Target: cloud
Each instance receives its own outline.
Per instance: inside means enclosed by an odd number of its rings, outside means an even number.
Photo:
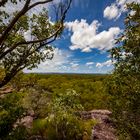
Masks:
[[[108,50],[112,48],[113,48],[114,44],[114,40],[116,37],[121,31],[119,27],[112,27],[107,30],[101,31],[103,32],[98,32],[98,29],[101,24],[96,20],[95,20],[90,24],[89,24],[85,21],[87,20],[81,19],[81,21],[76,20],[71,22],[67,22],[65,23],[65,27],[69,29],[69,31],[72,31],[71,41],[72,45],[70,47],[71,50],[73,50],[79,49],[83,52],[91,52],[93,48],[100,50]]]
[[[79,64],[77,63],[70,62],[72,63],[70,63],[71,65],[72,70],[77,70],[79,68]]]
[[[111,4],[111,5],[106,7],[104,11],[104,17],[110,20],[113,19],[118,19],[121,15],[122,13],[126,11],[126,3],[132,3],[133,2],[140,3],[140,0],[115,0],[117,1]]]
[[[86,66],[90,66],[94,64],[94,62],[88,62],[87,61]]]
[[[106,7],[104,11],[104,17],[110,19],[116,18],[119,14],[119,10],[117,6],[113,4],[114,5],[108,6]]]
[[[88,62],[84,65],[86,65],[88,69],[93,69],[94,62]]]
[[[26,72],[45,72],[43,73],[47,72],[45,73],[50,72],[60,72],[67,71],[67,64],[69,64],[71,60],[69,59],[73,56],[72,55],[70,52],[63,50],[61,50],[57,48],[54,50],[54,56],[52,60],[46,60],[46,61],[41,63],[38,67],[39,68],[32,69],[31,71],[29,70],[23,70]]]
[[[96,67],[99,68],[101,68],[105,66],[109,67],[113,64],[112,60],[108,60],[108,61],[101,63],[96,63]]]

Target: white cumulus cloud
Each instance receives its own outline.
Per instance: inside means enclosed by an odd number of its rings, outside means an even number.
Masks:
[[[140,0],[116,0],[116,1],[109,6],[108,6],[104,9],[104,13],[103,13],[105,18],[106,18],[110,20],[111,19],[115,19],[119,18],[122,13],[126,11],[126,4],[128,3],[137,2],[135,3],[140,3]]]
[[[67,70],[67,64],[70,63],[71,60],[70,59],[72,56],[70,52],[63,50],[61,50],[57,48],[55,49],[54,50],[54,56],[52,60],[46,60],[46,61],[41,63],[38,67],[39,68],[32,69],[31,71],[29,70],[23,70],[26,72],[47,72],[45,73],[50,72],[62,72]]]
[[[100,63],[96,63],[96,67],[99,68],[101,68],[105,66],[109,67],[113,64],[112,60],[107,60],[106,62]]]
[[[110,19],[117,18],[115,17],[119,16],[119,10],[117,6],[113,4],[114,5],[108,6],[106,7],[104,11],[104,17]]]
[[[108,50],[112,48],[113,48],[114,44],[114,40],[116,37],[121,31],[119,27],[112,27],[107,30],[101,31],[103,32],[98,32],[98,29],[101,24],[96,20],[95,20],[90,24],[87,23],[86,20],[81,19],[81,21],[76,20],[71,22],[67,22],[65,23],[65,27],[72,31],[71,41],[72,45],[70,47],[71,50],[73,50],[79,49],[83,52],[91,52],[93,48],[94,49],[103,50]]]
[[[119,14],[119,10],[117,6],[113,4],[114,5],[108,6],[106,7],[104,11],[104,17],[110,19],[116,18]]]

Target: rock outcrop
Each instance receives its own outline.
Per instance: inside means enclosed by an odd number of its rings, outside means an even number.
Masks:
[[[98,121],[98,123],[93,127],[92,132],[92,140],[118,140],[116,135],[115,126],[113,124],[112,119],[111,121],[110,116],[112,113],[110,111],[106,110],[93,110],[91,111],[83,112],[82,115],[84,119],[94,119]]]
[[[13,92],[13,88],[9,86],[1,88],[0,89],[0,98],[4,98],[6,94],[12,93]]]

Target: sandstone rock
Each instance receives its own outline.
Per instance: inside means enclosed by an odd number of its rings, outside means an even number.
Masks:
[[[91,111],[86,111],[82,112],[82,117],[85,119],[94,119],[98,121],[98,122],[94,127],[93,125],[92,134],[92,140],[118,140],[116,134],[115,127],[110,117],[110,116],[112,113],[108,110],[93,110]]]

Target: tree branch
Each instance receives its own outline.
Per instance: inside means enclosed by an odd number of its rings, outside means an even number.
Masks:
[[[61,19],[60,18],[61,25],[57,31],[55,33],[48,37],[43,39],[31,41],[27,41],[21,42],[15,44],[10,48],[4,52],[0,55],[0,60],[7,54],[16,48],[17,46],[22,45],[27,45],[33,43],[37,43],[45,41],[51,38],[57,34],[62,28],[63,26],[62,25],[64,21],[66,13],[67,13],[70,7],[72,0],[70,0],[68,5],[64,12],[63,13]],[[28,7],[29,8],[25,10],[27,11],[36,6],[37,5],[47,3],[53,1],[51,0],[45,0],[47,1],[37,2]],[[30,2],[30,0],[27,0],[25,5],[24,7],[27,8],[25,6],[29,6],[28,5]],[[0,39],[0,43],[3,43],[1,41],[1,37]],[[15,16],[15,19],[16,20],[19,20],[17,19],[16,18]],[[12,28],[12,24],[11,27],[8,28]],[[5,32],[6,30],[7,30],[6,28]],[[7,33],[3,33],[5,34]]]
[[[44,1],[37,2],[29,6],[28,9],[29,10],[38,5],[48,3],[54,0],[46,0]]]
[[[5,85],[15,76],[17,72],[28,66],[27,62],[27,57],[28,57],[37,51],[39,51],[39,49],[46,45],[51,43],[56,40],[57,37],[59,33],[59,30],[60,32],[62,28],[63,30],[63,25],[65,18],[65,16],[67,12],[70,7],[72,0],[69,0],[69,4],[68,2],[67,7],[63,7],[65,8],[65,10],[61,12],[62,16],[61,16],[59,21],[60,23],[60,25],[56,32],[55,32],[51,35],[50,36],[43,39],[31,41],[27,41],[19,42],[15,44],[7,50],[1,54],[0,59],[1,60],[6,55],[15,49],[17,46],[22,45],[27,45],[37,43],[44,42],[40,44],[35,50],[24,55],[23,56],[17,64],[18,65],[14,66],[11,70],[10,69],[2,81],[0,81],[0,87],[4,86]],[[22,15],[23,15],[29,10],[39,4],[43,4],[54,0],[48,0],[41,2],[37,2],[33,4],[30,7],[28,3],[28,5],[24,10],[22,9],[16,16],[9,25],[6,30],[8,30],[8,31],[6,34],[5,31],[0,38],[0,44],[2,44],[4,40],[5,40],[8,35],[10,31],[14,25]],[[26,3],[29,2],[30,4],[30,0],[27,0]],[[4,34],[5,32],[6,37],[5,35],[3,38],[3,34]]]
[[[0,7],[5,5],[8,0],[1,0],[0,3]]]
[[[19,42],[15,44],[10,48],[4,52],[0,55],[0,60],[6,55],[10,52],[14,50],[17,46],[22,45],[28,45],[34,43],[39,43],[47,40],[50,39],[55,36],[57,37],[58,32],[62,29],[63,26],[61,25],[55,33],[46,38],[38,40],[30,41]],[[56,38],[55,37],[55,39],[56,39]],[[48,43],[47,42],[47,44],[48,44]]]
[[[14,25],[18,20],[21,16],[25,14],[27,10],[25,9],[27,9],[29,5],[31,0],[27,0],[24,6],[20,12],[15,16],[11,22],[7,27],[0,37],[0,46],[4,40],[7,36]]]
[[[69,0],[68,6],[67,7],[63,13],[62,18],[61,16],[61,21],[64,22],[65,18],[67,13],[70,8],[72,1],[73,0]]]
[[[11,22],[7,27],[3,33],[0,37],[0,46],[1,44],[6,38],[12,28],[21,16],[22,16],[28,11],[34,7],[40,4],[44,4],[52,1],[54,0],[47,0],[39,2],[37,2],[33,4],[30,6],[29,5],[31,0],[27,0],[24,6],[20,12],[15,16]]]

